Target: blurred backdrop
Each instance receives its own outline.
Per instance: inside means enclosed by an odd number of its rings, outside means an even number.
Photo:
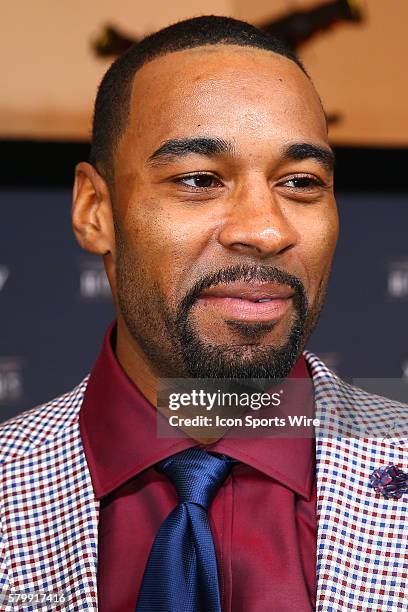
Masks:
[[[330,136],[337,158],[336,189],[342,228],[325,309],[308,347],[342,375],[371,388],[392,381],[388,395],[406,395],[408,388],[408,334],[406,325],[408,298],[408,189],[406,182],[408,159],[408,81],[407,77],[408,41],[405,30],[408,19],[407,0],[326,1],[310,0],[152,0],[148,3],[136,3],[129,0],[94,0],[59,3],[43,0],[29,3],[18,0],[3,5],[0,25],[2,85],[0,89],[0,207],[0,421],[71,388],[88,372],[99,350],[103,333],[114,314],[102,261],[80,251],[70,230],[70,192],[75,162],[87,158],[92,107],[98,83],[112,60],[133,40],[180,19],[203,14],[222,14],[244,19],[285,39],[299,54],[318,89],[330,121]]]

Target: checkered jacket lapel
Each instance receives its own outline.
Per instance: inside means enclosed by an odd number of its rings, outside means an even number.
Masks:
[[[317,611],[321,612],[342,610],[381,611],[407,610],[408,535],[406,525],[407,501],[403,498],[397,502],[380,498],[368,486],[369,475],[376,468],[393,462],[408,470],[407,445],[405,439],[384,439],[382,423],[398,419],[407,407],[366,393],[348,385],[339,379],[312,353],[306,352],[305,356],[312,369],[318,416],[328,424],[328,431],[339,416],[371,432],[369,437],[318,436],[316,442],[318,511]],[[2,532],[0,566],[0,590],[62,592],[70,596],[70,604],[55,609],[97,612],[97,555],[99,502],[95,499],[80,436],[78,416],[87,382],[87,377],[77,388],[49,403],[18,415],[0,426],[0,483]],[[15,607],[3,605],[2,609],[11,612]]]

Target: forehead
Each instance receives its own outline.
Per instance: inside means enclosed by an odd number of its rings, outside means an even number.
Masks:
[[[147,150],[170,138],[180,138],[197,135],[208,135],[226,138],[239,142],[282,140],[289,141],[298,139],[328,143],[325,116],[318,96],[310,80],[293,61],[272,52],[261,49],[231,45],[213,45],[169,53],[145,64],[135,75],[131,95],[129,121],[123,137],[125,147],[137,143],[138,147]]]

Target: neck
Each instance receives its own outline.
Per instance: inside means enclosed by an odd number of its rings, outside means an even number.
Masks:
[[[157,382],[159,377],[156,375],[150,363],[141,349],[134,340],[129,332],[125,323],[119,315],[117,318],[117,330],[115,352],[117,358],[121,366],[127,375],[138,388],[148,401],[157,409]],[[229,427],[215,435],[213,431],[210,438],[203,435],[199,435],[188,427],[181,427],[185,434],[202,444],[209,444],[213,443],[224,435]],[[169,410],[159,410],[168,418],[170,415]]]
[[[157,377],[142,350],[134,341],[129,332],[122,318],[118,316],[117,323],[117,333],[115,351],[116,357],[127,375],[153,406],[157,407]]]

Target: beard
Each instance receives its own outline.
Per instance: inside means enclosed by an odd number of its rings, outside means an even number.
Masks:
[[[309,307],[304,285],[298,278],[276,267],[244,264],[226,267],[201,277],[181,300],[173,305],[167,300],[142,264],[127,248],[124,240],[118,239],[117,244],[116,272],[117,300],[121,315],[133,339],[140,347],[151,364],[157,377],[169,377],[263,379],[281,380],[287,376],[298,358],[318,319],[324,300],[325,284],[321,281],[314,304]],[[285,340],[278,346],[259,344],[259,340],[275,327],[276,322],[248,322],[226,319],[225,324],[245,341],[241,344],[219,344],[202,339],[194,323],[193,308],[201,292],[207,288],[236,281],[269,282],[290,286],[294,292],[292,299],[294,310]]]
[[[166,310],[165,323],[173,342],[179,345],[186,372],[190,377],[203,378],[275,379],[276,383],[287,376],[301,352],[308,319],[309,310],[304,286],[299,279],[275,267],[239,265],[221,269],[217,273],[202,278],[180,302],[175,317]],[[294,291],[293,301],[295,313],[292,320],[286,341],[281,346],[261,345],[255,343],[275,327],[276,322],[249,322],[234,320],[225,320],[226,325],[250,344],[212,344],[201,339],[191,315],[193,307],[199,295],[204,289],[237,281],[254,282],[270,282],[290,286]]]

